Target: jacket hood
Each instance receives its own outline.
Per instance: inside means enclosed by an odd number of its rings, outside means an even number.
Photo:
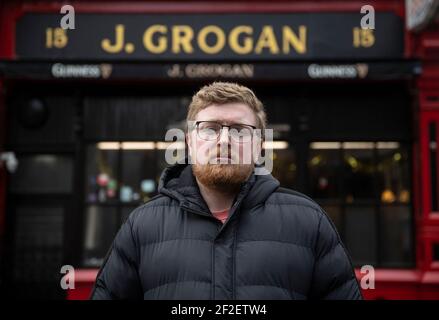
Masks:
[[[207,205],[201,195],[195,178],[192,172],[192,166],[187,164],[176,164],[165,169],[162,173],[159,183],[158,190],[160,194],[166,195],[179,201],[180,205],[199,211],[210,213]],[[242,200],[242,208],[252,208],[265,201],[279,186],[279,182],[271,174],[263,175],[255,175],[254,171],[247,181],[242,184],[240,191],[234,202]]]

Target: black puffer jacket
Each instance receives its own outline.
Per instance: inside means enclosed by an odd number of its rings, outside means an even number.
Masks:
[[[361,299],[361,294],[348,256],[333,225],[319,206],[307,197],[293,191],[279,189],[279,182],[270,175],[262,176],[252,175],[243,186],[230,211],[229,217],[224,225],[213,217],[201,196],[190,166],[178,165],[165,169],[159,187],[159,195],[147,203],[135,209],[118,233],[107,258],[98,275],[92,295],[93,299],[309,299]]]

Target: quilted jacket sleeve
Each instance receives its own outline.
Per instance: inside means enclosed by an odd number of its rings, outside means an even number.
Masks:
[[[356,300],[362,300],[362,295],[349,256],[334,226],[323,211],[320,219],[316,244],[315,249],[315,262],[310,297],[316,299]]]
[[[132,233],[132,219],[128,219],[122,226],[115,238],[105,261],[99,272],[90,298],[94,300],[129,299],[142,299],[143,297],[141,286],[138,274],[138,267],[137,246]]]

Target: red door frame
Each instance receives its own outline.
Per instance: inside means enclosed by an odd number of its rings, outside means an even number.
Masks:
[[[439,109],[435,110],[420,111],[420,152],[421,174],[421,190],[422,200],[421,215],[417,220],[419,233],[418,235],[419,239],[418,242],[423,245],[420,249],[423,254],[423,264],[422,268],[425,270],[432,270],[439,271],[439,261],[433,261],[433,244],[439,244],[439,212],[432,212],[432,178],[430,152],[430,138],[429,125],[436,122],[436,135],[435,140],[439,143]],[[436,157],[436,182],[439,182],[439,157]]]

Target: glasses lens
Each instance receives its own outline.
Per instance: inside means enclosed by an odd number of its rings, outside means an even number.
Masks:
[[[233,126],[230,130],[230,135],[231,137],[235,142],[242,143],[250,142],[252,137],[253,130],[248,127],[242,126]]]
[[[215,140],[219,136],[221,129],[221,125],[217,123],[213,122],[200,122],[198,126],[198,132],[199,138],[203,139],[204,140]]]

